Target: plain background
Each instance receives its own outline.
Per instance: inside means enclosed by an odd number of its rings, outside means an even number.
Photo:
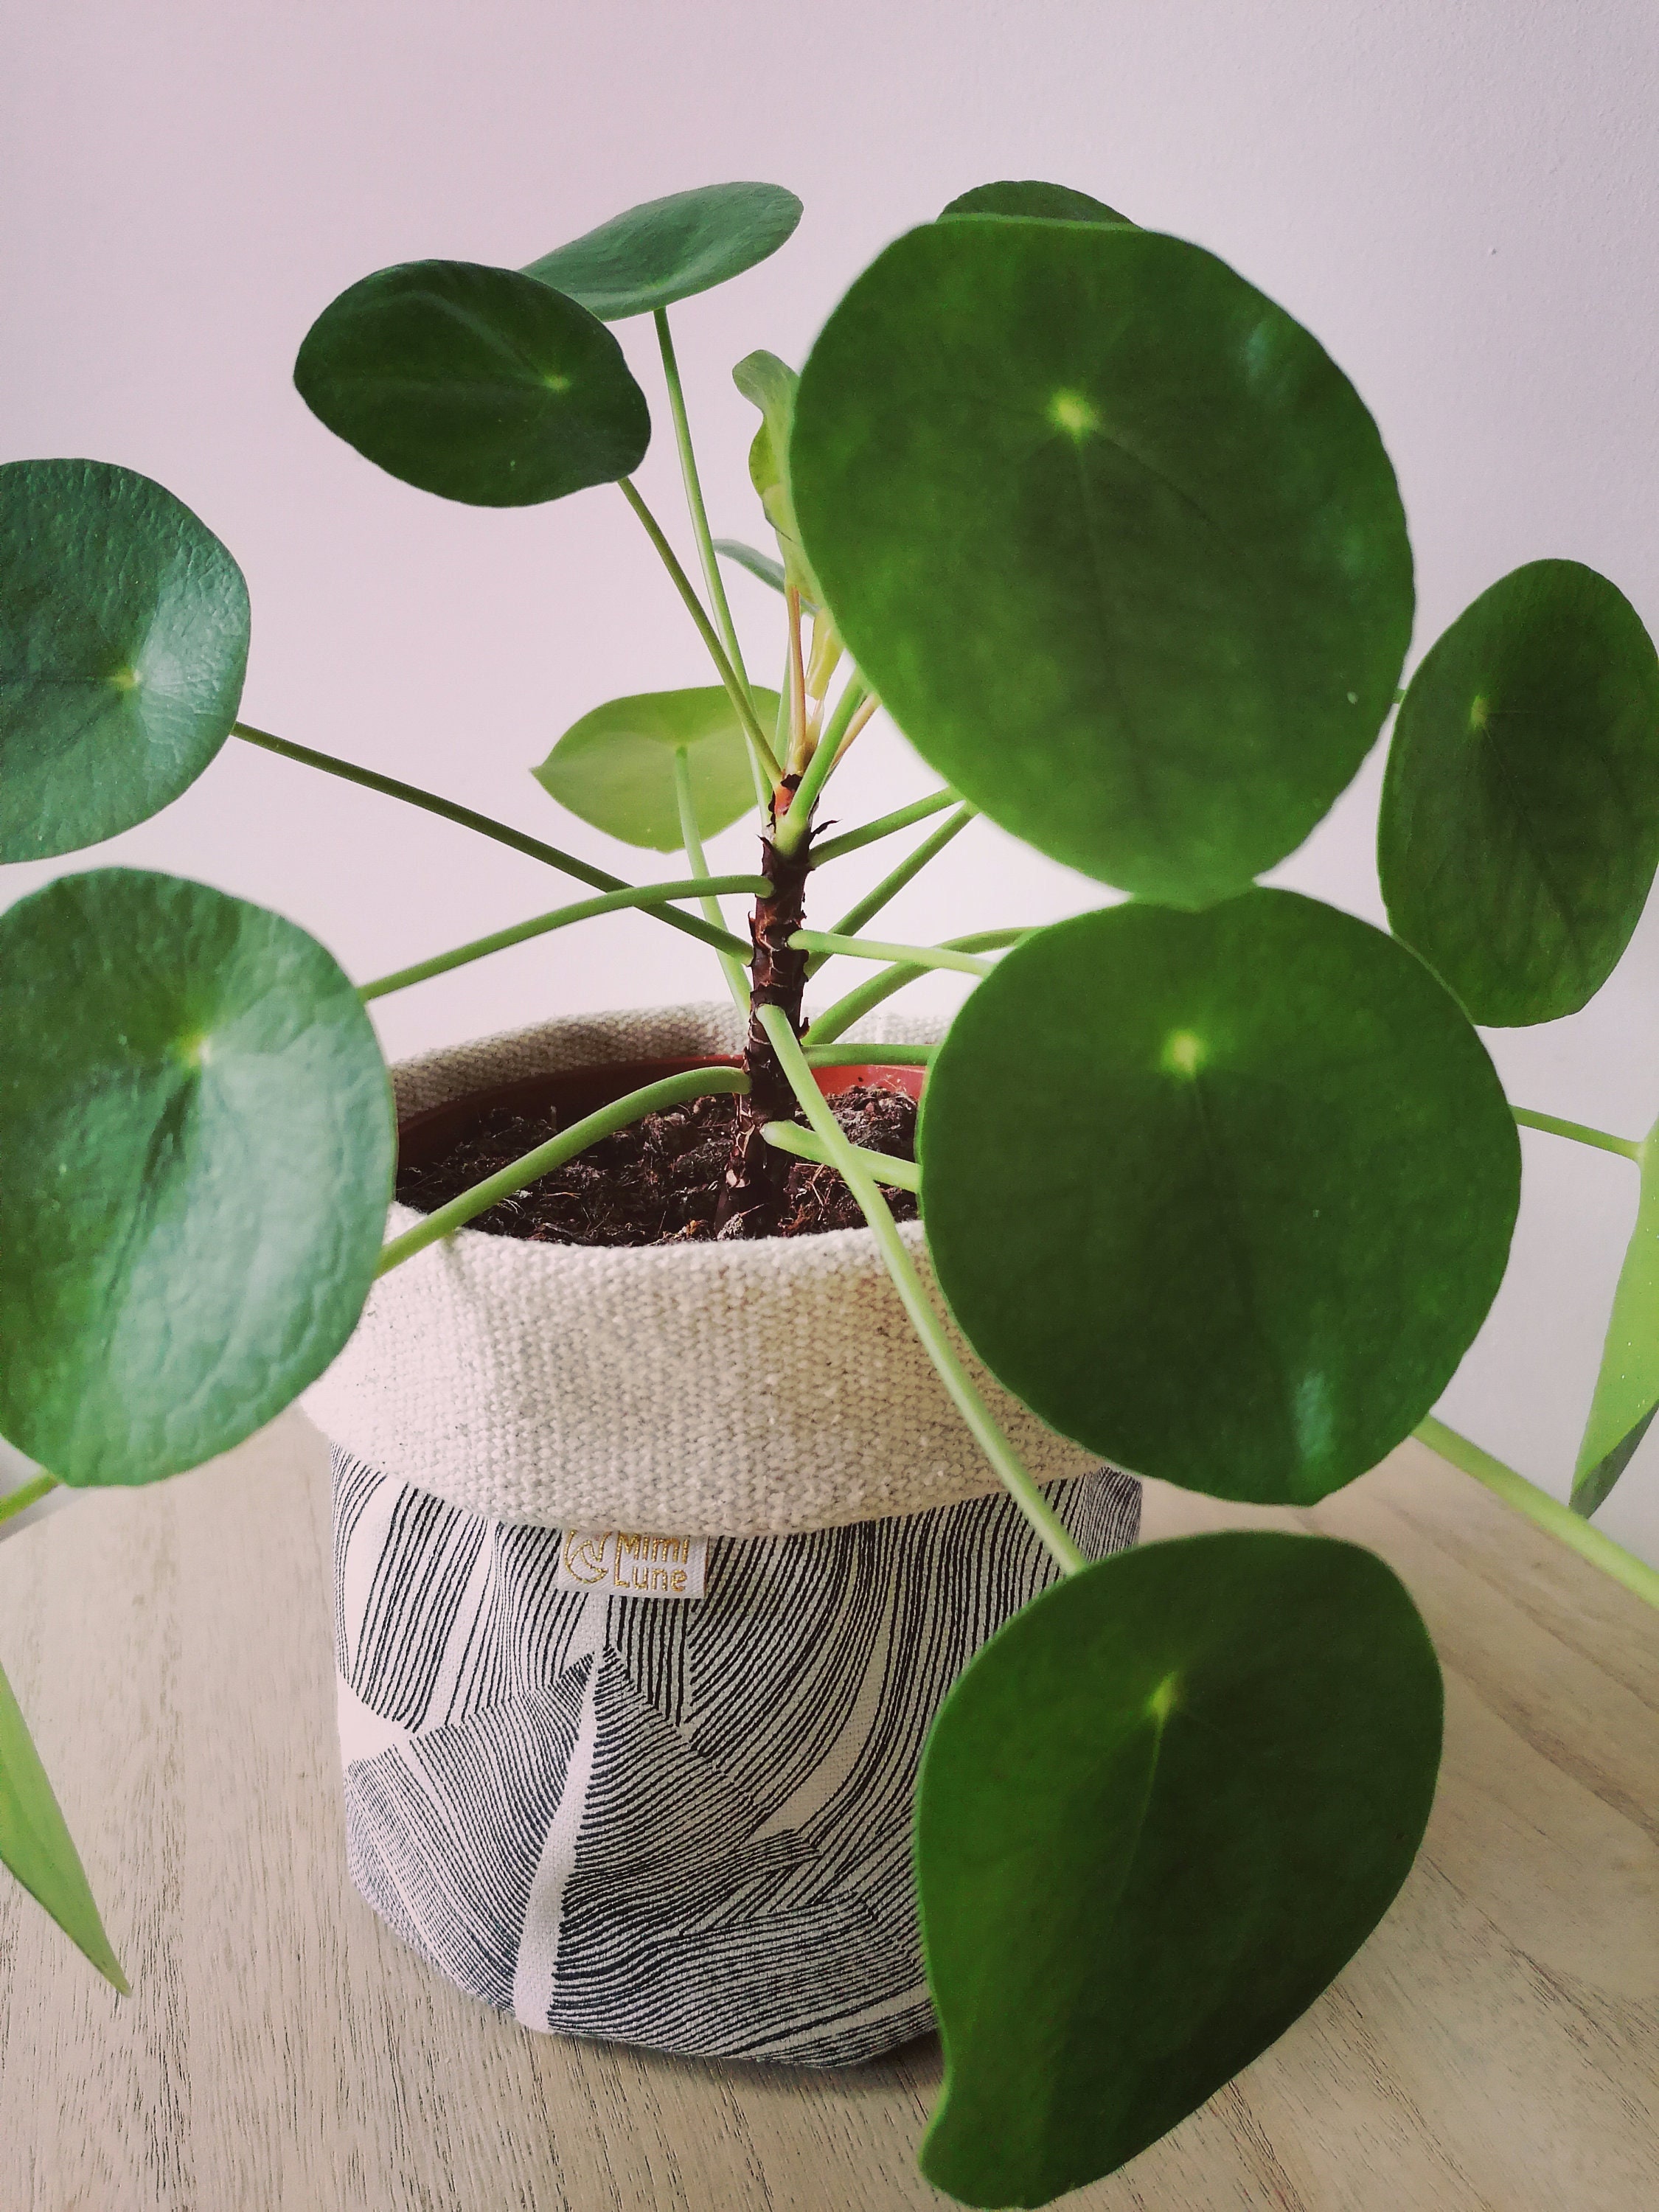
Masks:
[[[1607,573],[1659,629],[1655,169],[1659,18],[1649,0],[822,0],[817,7],[388,0],[62,0],[9,15],[0,73],[1,280],[7,457],[90,454],[155,476],[203,515],[244,566],[255,612],[246,719],[465,799],[639,878],[655,865],[559,816],[527,772],[579,714],[620,692],[710,680],[684,613],[613,489],[515,514],[481,513],[422,496],[371,469],[310,418],[289,380],[300,338],[333,295],[377,266],[433,255],[518,265],[638,200],[731,176],[787,183],[807,204],[797,238],[772,262],[674,315],[715,532],[763,538],[743,459],[754,417],[730,386],[730,365],[758,344],[799,362],[839,292],[886,240],[972,184],[1004,176],[1061,179],[1218,251],[1314,328],[1376,414],[1399,472],[1418,556],[1417,655],[1485,585],[1527,559],[1571,556]],[[201,878],[294,915],[364,978],[559,902],[561,880],[499,848],[235,744],[168,815],[66,865],[131,862]],[[1441,1411],[1536,1480],[1565,1495],[1635,1196],[1635,1170],[1612,1157],[1528,1133],[1523,1212],[1509,1282]],[[621,917],[512,952],[384,1003],[383,1037],[393,1054],[561,1012],[714,994],[711,957],[644,920]],[[1582,1017],[1490,1041],[1516,1101],[1637,1134],[1659,1113],[1659,923],[1650,913],[1614,981]],[[978,823],[888,914],[891,935],[918,939],[1076,911],[1103,895]],[[1380,919],[1371,847],[1378,757],[1280,879]],[[848,822],[936,781],[885,729],[862,740],[836,795]],[[689,556],[647,323],[619,327],[660,424],[640,480]],[[1608,1531],[1659,1560],[1659,1433],[1600,1516]],[[741,575],[730,586],[756,674],[775,682],[777,602]],[[887,848],[843,865],[847,902],[891,860]],[[0,903],[57,870],[0,871]],[[717,866],[752,866],[742,830],[715,845]]]

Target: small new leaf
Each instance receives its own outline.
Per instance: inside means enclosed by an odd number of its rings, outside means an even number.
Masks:
[[[749,462],[751,481],[775,534],[782,558],[786,582],[817,605],[822,598],[801,546],[791,484],[789,453],[798,375],[774,354],[760,349],[744,358],[732,372],[737,389],[761,411],[763,421],[750,446]]]
[[[533,775],[552,798],[592,826],[629,844],[656,851],[678,851],[683,843],[674,766],[676,751],[685,751],[697,828],[703,840],[712,838],[747,813],[755,803],[746,738],[723,686],[631,696],[605,703],[579,720],[561,737]],[[760,687],[751,694],[762,721],[776,721],[778,694]]]

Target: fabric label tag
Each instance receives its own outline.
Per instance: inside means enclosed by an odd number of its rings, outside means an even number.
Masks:
[[[670,1600],[700,1600],[704,1596],[708,1540],[664,1536],[616,1530],[595,1534],[572,1530],[563,1534],[555,1579],[556,1587]]]

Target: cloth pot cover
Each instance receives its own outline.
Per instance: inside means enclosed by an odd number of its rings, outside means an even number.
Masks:
[[[841,2065],[867,2058],[930,2027],[915,1908],[909,1823],[919,1757],[937,1706],[975,1650],[1055,1576],[1046,1553],[971,1451],[887,1310],[873,1242],[864,1230],[755,1243],[596,1253],[462,1232],[386,1278],[349,1352],[307,1401],[333,1443],[338,1698],[350,1872],[369,1904],[444,1974],[528,2027],[700,2054]],[[728,1016],[711,1008],[556,1024],[415,1062],[394,1073],[404,1115],[512,1076],[735,1047]],[[1066,1526],[1091,1557],[1134,1541],[1139,1486],[1089,1461],[995,1394]],[[708,1541],[675,1550],[703,1553],[701,1595],[628,1595],[572,1582],[571,1563],[621,1530]],[[790,1356],[780,1324],[799,1313],[800,1334],[843,1386],[846,1418],[810,1431],[763,1426]],[[687,1429],[707,1372],[738,1367],[754,1385],[726,1407],[724,1431]],[[578,1416],[559,1419],[560,1368],[577,1377]],[[632,1333],[622,1366],[602,1338],[621,1315]],[[925,1025],[889,1020],[872,1042],[927,1035]],[[418,1377],[427,1431],[410,1428],[406,1396]],[[605,1410],[601,1386],[626,1374],[625,1404]],[[430,1379],[466,1395],[459,1417]]]

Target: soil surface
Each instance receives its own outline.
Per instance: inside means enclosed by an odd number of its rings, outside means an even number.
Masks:
[[[722,1093],[654,1114],[591,1147],[575,1159],[478,1215],[468,1225],[489,1233],[586,1246],[647,1246],[714,1239],[716,1211],[735,1125],[738,1097]],[[401,1202],[421,1212],[432,1211],[557,1133],[554,1115],[525,1115],[498,1108],[489,1110],[447,1154],[422,1168],[399,1168],[397,1191]],[[830,1099],[836,1117],[853,1141],[867,1149],[913,1160],[916,1105],[908,1097],[881,1088],[858,1085]],[[826,1166],[793,1160],[777,1234],[790,1237],[862,1225],[862,1215],[838,1172]],[[912,1193],[890,1188],[886,1194],[896,1219],[915,1218],[919,1208]]]

